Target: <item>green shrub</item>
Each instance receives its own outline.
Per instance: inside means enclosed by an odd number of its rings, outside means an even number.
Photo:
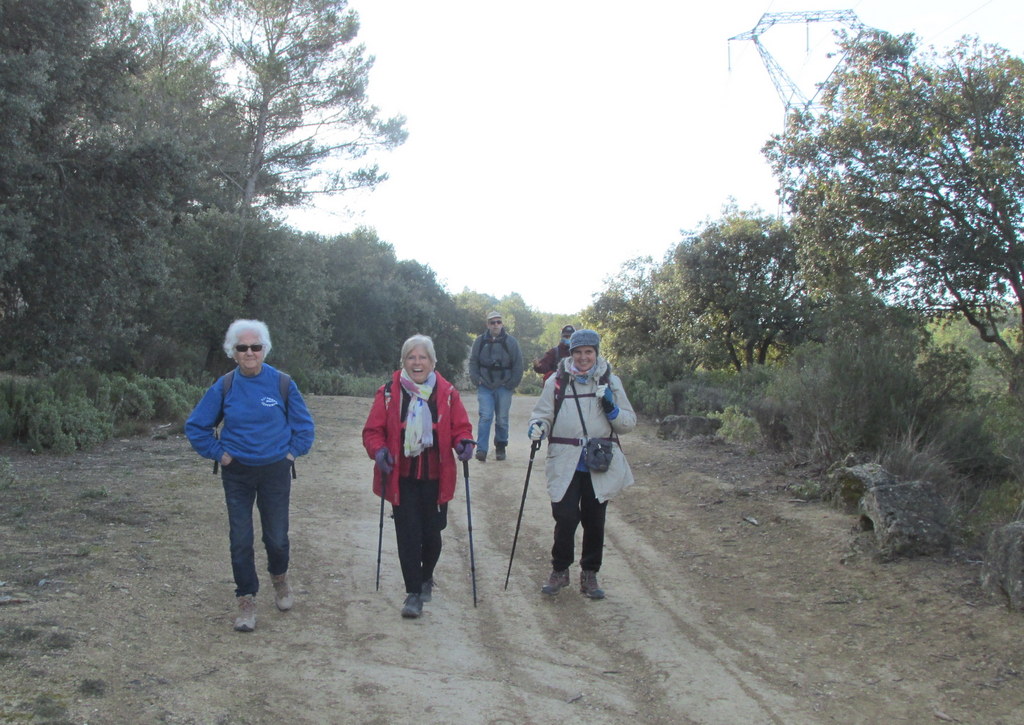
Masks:
[[[645,415],[658,418],[673,414],[674,408],[672,399],[666,387],[654,384],[642,379],[635,379],[624,383],[630,401],[636,411]]]
[[[540,396],[543,387],[535,383],[523,383],[517,387],[516,392],[521,395],[534,396]]]
[[[719,373],[698,371],[668,382],[653,381],[643,377],[623,374],[623,382],[635,410],[646,415],[659,418],[669,415],[707,415],[713,413],[720,413],[730,406],[743,406],[754,377],[745,374],[739,375],[729,372]]]
[[[205,387],[190,384],[186,381],[175,379],[151,378],[139,378],[138,382],[147,392],[152,402],[154,420],[161,421],[185,420],[205,391]]]
[[[153,420],[184,420],[202,393],[202,388],[178,381],[101,374],[87,368],[63,371],[45,378],[6,380],[0,389],[0,435],[3,439],[19,441],[37,449],[64,453],[91,447],[117,434],[134,433],[146,429]]]
[[[98,408],[109,413],[115,426],[121,428],[131,421],[141,420],[146,421],[152,420],[155,415],[155,405],[146,388],[123,376],[116,375],[107,378],[100,384],[94,399]]]
[[[1004,394],[1003,396],[984,399],[984,409],[986,413],[984,420],[984,428],[993,438],[999,455],[1006,463],[1009,468],[1008,477],[1020,481],[1024,481],[1024,410],[1017,399]]]
[[[305,395],[345,395],[359,397],[372,397],[376,391],[386,380],[390,379],[390,373],[382,373],[378,375],[356,375],[334,370],[303,371],[294,375],[295,381],[301,392]]]
[[[792,445],[810,459],[831,462],[851,452],[878,450],[884,442],[911,428],[913,413],[921,400],[920,383],[915,373],[913,347],[903,340],[851,340],[836,340],[827,345],[811,344],[801,348],[768,385],[766,398],[782,412],[785,426],[792,439]]]
[[[981,491],[975,504],[968,513],[966,518],[968,534],[990,531],[993,526],[1002,525],[1020,519],[1024,511],[1021,510],[1024,499],[1024,484],[1018,480],[1007,480]]]
[[[39,385],[30,394],[23,438],[30,447],[37,449],[47,449],[60,453],[69,453],[77,449],[90,447],[110,437],[113,431],[112,421],[81,394],[59,400],[53,389]]]
[[[945,456],[940,442],[927,440],[922,435],[906,432],[882,447],[876,456],[880,465],[899,479],[906,481],[920,480],[927,481],[935,486],[940,495],[953,502],[961,486],[961,478]]]
[[[380,376],[365,376],[346,375],[346,391],[344,394],[357,397],[372,398],[380,387],[391,377],[388,373]]]
[[[742,445],[753,446],[761,442],[762,438],[760,428],[754,419],[744,414],[738,406],[727,406],[722,413],[711,413],[710,417],[716,418],[722,421],[722,425],[716,434],[730,442]]]

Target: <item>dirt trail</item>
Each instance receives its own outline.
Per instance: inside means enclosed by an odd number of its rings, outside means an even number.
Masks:
[[[590,602],[572,588],[549,600],[538,593],[548,570],[552,523],[543,477],[543,449],[537,454],[510,584],[503,587],[529,456],[529,442],[519,436],[535,398],[514,398],[509,461],[470,464],[478,606],[473,606],[463,480],[450,510],[434,598],[419,621],[398,616],[404,595],[390,518],[385,520],[380,591],[374,591],[379,507],[369,490],[370,467],[358,439],[370,400],[314,397],[309,400],[318,426],[315,450],[299,462],[292,509],[292,577],[298,601],[292,612],[278,613],[264,589],[255,634],[232,632],[233,603],[220,484],[180,435],[114,442],[94,453],[56,459],[7,450],[19,480],[0,494],[0,595],[20,601],[0,607],[0,662],[4,667],[0,722],[234,724],[292,723],[747,723],[1024,722],[1020,617],[981,597],[972,564],[949,561],[878,563],[865,553],[848,515],[793,500],[782,463],[722,444],[694,443],[668,447],[646,426],[622,440],[638,481],[610,506],[603,583],[609,598]],[[465,397],[475,423],[475,395]]]

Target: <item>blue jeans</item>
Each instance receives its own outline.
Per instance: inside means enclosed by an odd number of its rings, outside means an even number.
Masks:
[[[236,461],[222,468],[222,478],[228,514],[231,564],[236,587],[235,596],[255,595],[260,588],[255,564],[254,543],[253,503],[258,508],[262,531],[262,540],[266,549],[269,573],[273,576],[287,572],[289,561],[289,541],[288,537],[291,476],[291,461],[286,459],[264,466],[248,466]]]
[[[477,392],[479,411],[479,422],[477,430],[477,450],[487,452],[491,427],[493,420],[495,430],[494,439],[495,445],[506,446],[509,439],[509,414],[512,398],[512,391],[505,387],[491,388],[479,386]]]

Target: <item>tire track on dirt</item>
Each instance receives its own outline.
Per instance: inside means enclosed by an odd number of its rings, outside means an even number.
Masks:
[[[684,616],[681,611],[697,611],[678,588],[686,583],[673,576],[671,585],[666,585],[669,562],[639,537],[633,527],[618,519],[614,501],[609,511],[609,550],[602,578],[610,587],[609,599],[595,603],[580,596],[575,583],[551,600],[538,592],[548,569],[552,522],[544,475],[544,446],[535,458],[509,590],[501,592],[501,575],[496,596],[487,600],[491,621],[480,630],[484,641],[506,653],[504,660],[513,684],[527,692],[549,691],[563,717],[586,708],[588,719],[606,718],[615,723],[644,712],[644,722],[790,722],[791,704],[745,673],[734,663],[741,657],[714,636],[693,616]],[[516,445],[516,431],[523,431],[535,399],[516,396],[512,414],[513,441],[508,462],[473,465],[471,477],[487,477],[488,496],[474,494],[474,524],[485,515],[489,533],[505,532],[498,540],[488,542],[483,567],[505,574],[528,462],[525,438]],[[476,543],[479,574],[481,547]]]

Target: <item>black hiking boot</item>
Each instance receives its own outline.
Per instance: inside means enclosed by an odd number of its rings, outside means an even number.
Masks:
[[[496,460],[501,461],[506,460],[506,444],[496,444],[495,451],[495,456]]]

